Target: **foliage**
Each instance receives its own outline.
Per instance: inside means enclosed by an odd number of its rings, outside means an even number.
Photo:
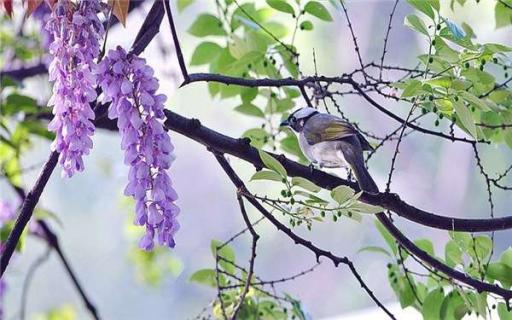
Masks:
[[[307,163],[292,130],[279,128],[279,124],[297,106],[307,103],[320,107],[323,101],[326,110],[346,118],[336,99],[346,94],[377,94],[411,105],[409,116],[423,117],[429,115],[435,118],[434,127],[450,126],[450,133],[435,131],[418,120],[417,130],[442,138],[468,143],[474,148],[477,165],[485,179],[492,216],[494,208],[491,186],[509,191],[509,186],[500,188],[500,182],[511,169],[493,178],[486,172],[478,153],[477,143],[512,146],[512,92],[509,86],[512,48],[500,43],[480,43],[469,24],[457,24],[444,16],[439,0],[406,0],[413,11],[403,22],[425,44],[426,50],[417,57],[418,66],[414,68],[384,66],[385,46],[377,78],[368,71],[376,65],[363,65],[352,25],[348,22],[361,68],[328,82],[320,78],[295,86],[244,86],[212,81],[207,84],[211,98],[222,100],[237,113],[252,118],[254,125],[241,134],[257,149],[262,167],[253,174],[251,187],[263,184],[268,187],[263,196],[239,190],[239,195],[257,201],[286,221],[292,230],[303,225],[311,231],[314,223],[326,223],[326,219],[343,222],[345,216],[359,222],[365,214],[383,215],[384,207],[368,204],[364,194],[344,185],[325,190],[307,178],[290,176],[281,158],[264,150],[281,151],[302,163]],[[245,80],[265,78],[299,80],[305,78],[300,69],[301,55],[296,46],[297,38],[327,25],[341,12],[348,16],[344,2],[304,0],[288,1],[278,0],[254,1],[220,0],[215,2],[216,12],[201,12],[188,27],[188,34],[199,41],[189,60],[192,68]],[[413,307],[426,319],[460,319],[472,313],[485,318],[495,308],[501,320],[512,318],[504,299],[459,282],[410,253],[383,224],[376,222],[376,227],[387,247],[377,245],[361,248],[360,252],[383,255],[388,259],[387,270],[388,281],[402,308]],[[243,267],[230,244],[236,237],[226,242],[212,241],[211,248],[215,266],[198,270],[190,276],[190,281],[218,290],[210,306],[214,318],[238,317],[242,319],[308,319],[302,303],[287,293],[275,293],[273,285],[284,281],[265,281],[251,271],[255,260],[249,261],[250,268]],[[133,157],[150,158],[156,149],[142,151],[142,140],[156,132],[160,139],[168,139],[161,122],[164,118],[163,99],[155,95],[153,71],[142,61],[119,49],[110,53],[100,65],[100,81],[106,103],[115,100],[108,116],[115,118],[124,112],[123,105],[131,98],[129,116],[124,115],[119,125],[123,134],[123,149],[134,148],[126,154],[128,164]],[[35,142],[56,139],[55,134],[48,131],[41,120],[48,119],[48,113],[39,108],[40,102],[24,90],[22,81],[2,75],[0,90],[0,173],[12,186],[22,187],[20,156]],[[414,244],[424,252],[455,271],[506,289],[512,288],[512,246],[500,253],[494,251],[494,234],[486,235],[450,231],[443,251],[436,253],[431,239],[415,239]],[[17,35],[3,27],[9,19],[1,16],[0,41],[1,65],[32,63],[44,58],[42,40],[36,31]],[[142,281],[154,286],[162,284],[168,273],[177,276],[183,268],[181,260],[161,248],[148,252],[132,248],[129,255]],[[150,181],[151,187],[139,192],[138,224],[148,226],[148,233],[141,247],[151,250],[155,231],[146,222],[160,223],[163,215],[158,212],[150,217],[139,209],[149,201],[146,192],[153,191],[155,171],[168,169],[172,146],[165,140],[161,167],[134,168],[131,174],[132,189]],[[495,5],[495,28],[503,28],[512,26],[512,0],[498,0]],[[106,8],[124,25],[128,24],[129,1],[110,0]],[[52,310],[40,319],[75,319],[73,308]],[[404,76],[384,81],[382,74],[386,67],[396,72],[405,70]],[[29,15],[44,6],[44,1],[27,1],[25,12]],[[139,133],[138,120],[147,124],[137,144],[125,144],[126,140]],[[14,221],[2,224],[0,242],[4,242],[13,229]],[[176,4],[180,13],[193,5],[194,0],[179,0]],[[368,135],[377,148],[391,139]],[[456,14],[466,0],[451,0],[450,7]],[[13,16],[12,1],[3,1],[3,7],[9,16]],[[351,90],[331,89],[336,82],[353,86]],[[64,84],[69,71],[65,62],[59,74]],[[37,218],[44,219],[54,216],[39,208]],[[165,190],[172,193],[167,199],[176,200],[170,184],[166,179]],[[462,137],[454,136],[455,126],[466,134]],[[405,124],[396,147],[395,157],[406,128]],[[175,241],[167,238],[160,242],[172,247]],[[98,41],[93,59],[100,60]],[[393,157],[388,186],[391,182],[395,158]],[[256,257],[255,235],[251,260]],[[20,251],[23,246],[24,235],[17,244]],[[364,78],[354,86],[356,76]],[[394,10],[388,23],[390,31]],[[149,122],[155,114],[159,121]],[[249,223],[245,231],[253,232]],[[282,279],[293,280],[296,276]]]

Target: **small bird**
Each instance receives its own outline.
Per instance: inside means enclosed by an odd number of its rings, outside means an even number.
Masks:
[[[298,135],[299,144],[303,153],[313,164],[317,164],[321,167],[332,168],[346,167],[348,164],[355,174],[359,185],[360,189],[367,193],[374,194],[379,193],[378,187],[365,167],[363,155],[363,151],[374,150],[361,133],[356,130],[351,124],[338,117],[329,114],[321,113],[315,109],[310,107],[306,107],[297,110],[281,123],[281,126],[291,127]]]

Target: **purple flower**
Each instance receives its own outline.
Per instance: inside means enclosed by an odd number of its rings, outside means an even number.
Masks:
[[[103,102],[112,102],[107,115],[112,119],[117,118],[117,122],[121,135],[121,147],[125,152],[124,162],[130,166],[127,185],[124,194],[135,198],[135,216],[134,223],[141,226],[145,226],[146,232],[139,242],[139,246],[147,251],[153,249],[155,237],[159,244],[171,247],[175,247],[174,236],[179,228],[176,218],[180,210],[174,203],[178,197],[172,186],[171,180],[167,172],[174,158],[172,152],[174,148],[163,126],[165,95],[156,94],[158,87],[158,81],[153,75],[153,69],[147,65],[145,60],[128,53],[119,46],[116,50],[110,50],[107,56],[97,67],[96,73],[101,76],[100,86],[103,90]]]
[[[54,117],[48,126],[49,130],[56,133],[56,138],[52,145],[52,150],[60,152],[59,161],[63,169],[62,175],[70,177],[77,171],[84,171],[83,156],[88,154],[93,144],[91,139],[95,129],[93,124],[94,116],[90,103],[96,99],[96,77],[92,70],[95,65],[94,60],[98,57],[100,50],[99,40],[104,35],[104,29],[97,15],[101,8],[99,0],[83,0],[76,4],[68,0],[64,0],[57,3],[46,25],[46,29],[53,37],[53,41],[48,48],[53,59],[49,66],[49,72],[50,80],[54,82],[53,94],[48,104],[53,106]]]

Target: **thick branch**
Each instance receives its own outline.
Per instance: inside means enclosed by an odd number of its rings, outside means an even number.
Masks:
[[[100,320],[97,310],[95,306],[90,300],[85,292],[76,275],[69,263],[60,246],[58,238],[44,221],[40,220],[37,222],[44,232],[46,240],[51,247],[56,251],[67,273],[71,279],[75,288],[78,292],[85,306],[95,320]]]
[[[411,253],[426,263],[450,277],[473,287],[479,292],[487,292],[496,294],[504,298],[508,305],[508,300],[512,298],[512,291],[503,288],[489,283],[472,278],[461,272],[449,267],[418,247],[404,235],[400,231],[383,212],[376,214],[379,220],[400,244]],[[317,257],[324,256],[331,260],[337,267],[340,262],[350,266],[353,264],[345,257],[339,257],[329,252],[315,246],[309,241],[300,237],[288,228],[282,224],[271,214],[253,197],[246,196],[246,199],[268,219],[273,224],[281,231],[288,235],[297,244],[299,244],[309,249],[315,253]],[[232,181],[239,190],[249,193],[242,182],[224,158],[216,157]],[[364,282],[357,276],[357,272],[354,273],[363,287],[377,304],[383,308],[367,287],[365,287]]]
[[[20,213],[17,218],[13,228],[5,244],[5,250],[0,259],[0,278],[2,277],[6,269],[10,259],[18,243],[23,231],[30,219],[33,211],[57,163],[59,154],[56,152],[52,152],[44,166],[35,184],[24,200]]]
[[[79,293],[85,306],[91,314],[93,318],[97,320],[100,319],[97,310],[95,306],[91,301],[85,292],[78,279],[75,272],[71,267],[69,262],[61,248],[59,242],[57,235],[55,234],[44,220],[37,220],[37,223],[43,232],[42,239],[47,242],[48,246],[56,251],[60,259],[72,281],[76,289]],[[24,189],[15,185],[11,185],[22,201],[25,201],[26,195]]]
[[[23,67],[18,69],[8,70],[0,72],[0,79],[1,79],[6,76],[7,76],[16,80],[22,80],[26,78],[47,73],[49,71],[44,63],[40,63],[35,65],[27,67]]]
[[[377,195],[362,194],[360,200],[366,203],[383,207],[411,221],[430,227],[446,230],[473,232],[479,232],[512,229],[512,216],[489,219],[469,219],[441,216],[419,209],[404,202],[398,195],[390,193],[381,193]],[[165,124],[166,128],[179,133],[220,152],[230,154],[261,168],[263,165],[256,149],[250,146],[247,139],[235,139],[203,126],[198,119],[189,119],[166,109],[165,113],[167,118]],[[288,175],[304,177],[323,188],[330,189],[340,185],[345,185],[359,191],[356,183],[339,178],[318,170],[312,170],[308,167],[288,159],[284,156],[275,156],[283,165],[287,171]],[[105,118],[97,123],[98,128],[118,131],[115,122]]]
[[[440,271],[452,278],[469,285],[476,289],[479,292],[485,292],[494,293],[504,298],[508,305],[508,300],[512,298],[512,291],[500,287],[496,284],[491,284],[472,278],[461,272],[451,268],[430,255],[426,252],[418,247],[404,235],[399,230],[384,213],[379,213],[376,215],[379,220],[399,243],[412,254],[427,264]]]

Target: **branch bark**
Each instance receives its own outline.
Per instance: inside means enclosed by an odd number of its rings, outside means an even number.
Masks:
[[[37,179],[37,180],[30,192],[26,196],[19,214],[5,244],[5,249],[0,258],[0,278],[2,277],[23,232],[32,215],[34,209],[37,204],[42,193],[57,163],[59,155],[57,152],[52,152],[49,157]]]

